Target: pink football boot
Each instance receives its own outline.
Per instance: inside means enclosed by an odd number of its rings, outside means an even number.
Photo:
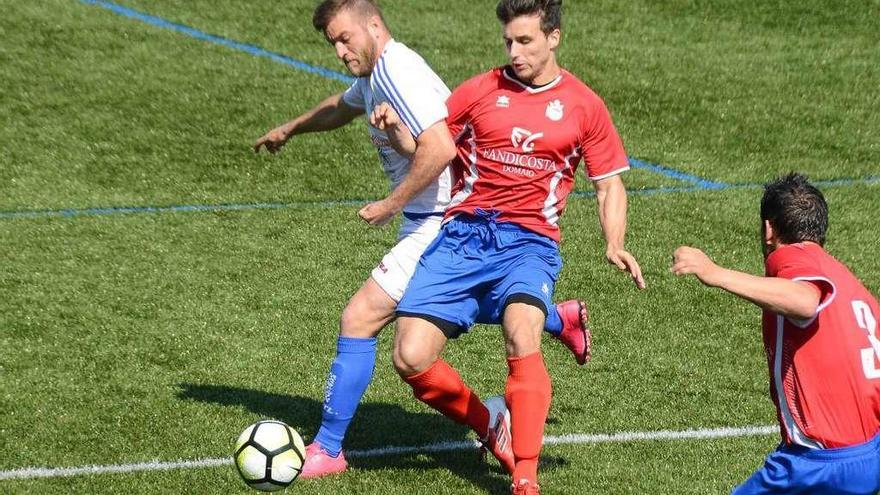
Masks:
[[[563,329],[557,338],[574,354],[576,361],[579,365],[583,365],[587,363],[591,356],[591,334],[588,324],[589,317],[585,302],[580,300],[569,300],[558,304],[556,307],[561,319],[563,323]]]
[[[303,479],[317,478],[329,475],[341,473],[347,470],[348,464],[342,452],[336,457],[331,457],[327,452],[323,450],[318,442],[313,442],[306,447],[305,459],[302,471],[298,478]]]

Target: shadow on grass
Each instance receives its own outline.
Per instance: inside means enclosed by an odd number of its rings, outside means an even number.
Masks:
[[[436,413],[416,413],[405,410],[398,405],[378,403],[361,403],[346,436],[346,449],[359,450],[390,446],[419,446],[436,442],[465,441],[472,439],[467,428],[457,424]],[[244,407],[262,417],[283,421],[298,430],[308,442],[314,435],[321,416],[322,403],[312,398],[263,392],[258,390],[225,386],[181,383],[178,398],[235,407]],[[418,469],[423,470],[439,468],[446,469],[493,494],[509,493],[510,479],[493,458],[489,464],[478,462],[478,450],[455,451],[351,458],[349,462],[353,469]],[[542,463],[548,460],[542,457]]]

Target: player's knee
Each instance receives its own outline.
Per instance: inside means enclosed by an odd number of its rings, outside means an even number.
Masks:
[[[395,343],[392,353],[392,362],[398,374],[404,377],[414,375],[426,370],[431,366],[436,359],[434,354],[414,341],[400,341]]]
[[[392,315],[388,314],[379,314],[379,312],[360,301],[352,299],[344,310],[340,318],[339,327],[340,335],[345,337],[362,338],[367,338],[376,337],[386,323],[390,320]]]
[[[507,329],[505,332],[505,339],[506,349],[508,357],[518,357],[525,356],[540,351],[541,337],[541,330],[527,327],[522,327],[518,329]]]

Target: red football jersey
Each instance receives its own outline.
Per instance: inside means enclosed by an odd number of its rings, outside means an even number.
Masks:
[[[782,247],[774,251],[766,261],[766,276],[811,282],[819,289],[821,296],[816,316],[808,321],[794,321],[765,310],[763,318],[763,337],[770,373],[770,391],[777,411],[784,442],[814,448],[834,448],[859,444],[871,439],[880,431],[880,333],[876,325],[880,310],[876,300],[845,266],[814,243],[802,243]]]
[[[629,169],[628,160],[620,138],[602,99],[572,74],[564,70],[554,81],[537,88],[526,85],[509,75],[502,67],[469,79],[454,90],[447,102],[448,114],[447,123],[458,145],[458,155],[452,166],[455,177],[452,201],[447,210],[447,218],[460,213],[473,213],[477,209],[499,211],[498,222],[512,222],[558,241],[560,237],[558,222],[574,184],[574,172],[581,159],[585,161],[587,175],[592,181],[608,177]]]

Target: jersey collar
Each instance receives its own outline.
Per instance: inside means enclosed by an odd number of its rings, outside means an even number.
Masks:
[[[534,87],[524,83],[517,78],[512,76],[508,72],[509,66],[504,66],[501,70],[503,77],[508,80],[516,84],[532,94],[535,94],[543,92],[553,88],[559,84],[563,77],[563,73],[561,70],[559,75],[554,80],[539,87]]]

